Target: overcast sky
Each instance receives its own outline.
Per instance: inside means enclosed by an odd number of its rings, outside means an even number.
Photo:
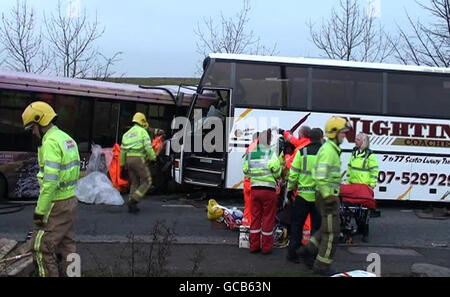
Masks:
[[[99,23],[105,27],[105,32],[98,44],[107,57],[118,51],[125,52],[114,68],[119,73],[123,73],[127,76],[152,77],[197,77],[197,63],[202,59],[196,51],[196,43],[199,39],[194,33],[194,28],[198,22],[202,23],[202,17],[212,17],[220,21],[220,13],[227,17],[235,16],[242,7],[243,0],[76,0],[62,0],[63,4],[72,4],[72,14],[78,7],[85,8],[92,19],[97,14]],[[318,24],[329,16],[332,8],[338,4],[338,0],[251,0],[250,21],[247,28],[261,38],[261,43],[269,47],[277,44],[278,56],[297,57],[319,57],[320,53],[310,41],[308,28],[306,24],[309,20]],[[396,23],[403,27],[407,27],[405,8],[413,19],[417,19],[426,14],[413,0],[371,0],[382,24],[388,29],[394,29]],[[56,11],[56,0],[28,0],[34,9],[41,24],[44,13],[49,14]],[[16,0],[0,0],[0,12],[9,14],[11,7],[15,5]],[[362,5],[367,6],[370,0],[360,0]]]

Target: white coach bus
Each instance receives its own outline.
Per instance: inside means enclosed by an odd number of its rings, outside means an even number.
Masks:
[[[376,199],[391,200],[450,201],[450,68],[440,68],[298,58],[269,57],[225,54],[212,54],[204,60],[204,72],[197,90],[198,94],[215,94],[216,99],[222,99],[227,104],[221,107],[224,115],[229,117],[223,135],[224,150],[209,152],[204,149],[193,149],[183,145],[175,161],[174,175],[177,182],[201,186],[231,189],[241,189],[243,180],[242,165],[243,150],[251,143],[253,133],[264,129],[264,121],[268,121],[267,126],[288,130],[300,119],[311,113],[303,124],[323,129],[329,116],[341,116],[350,120],[354,128],[342,145],[342,173],[346,169],[356,134],[362,131],[370,136],[371,148],[377,156],[380,168],[379,181],[375,193]],[[208,110],[204,100],[200,103],[194,99],[187,115],[193,125],[196,116],[205,117]],[[191,133],[191,137],[209,137],[204,133]]]

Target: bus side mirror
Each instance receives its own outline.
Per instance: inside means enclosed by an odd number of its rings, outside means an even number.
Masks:
[[[179,92],[177,98],[176,102],[176,106],[182,106],[184,98],[184,94],[185,95],[183,92]]]

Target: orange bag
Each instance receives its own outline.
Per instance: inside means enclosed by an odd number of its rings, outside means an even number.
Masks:
[[[159,156],[160,151],[163,149],[164,139],[162,135],[153,139],[152,144],[152,146],[157,156],[158,154]]]
[[[127,190],[129,186],[129,184],[128,180],[123,179],[119,176],[121,175],[120,168],[120,145],[116,142],[113,147],[113,157],[110,165],[109,172],[111,180],[113,185],[119,192],[123,192]]]

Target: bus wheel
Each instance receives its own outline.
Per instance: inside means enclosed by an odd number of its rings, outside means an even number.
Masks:
[[[5,178],[0,173],[0,201],[5,200],[6,200],[7,196],[7,183]]]

